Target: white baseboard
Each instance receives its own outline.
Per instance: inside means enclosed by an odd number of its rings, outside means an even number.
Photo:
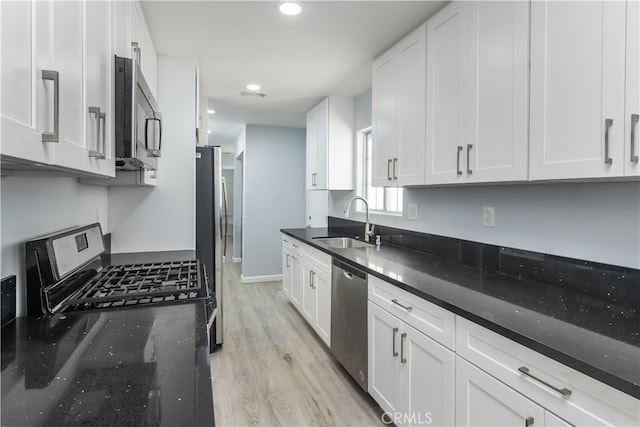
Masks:
[[[241,278],[241,283],[249,283],[266,282],[281,281],[284,275],[280,274],[275,274],[277,275],[256,276],[246,277],[242,275],[240,276]]]
[[[232,262],[235,263],[240,263],[242,260],[242,258],[240,257],[232,257]]]

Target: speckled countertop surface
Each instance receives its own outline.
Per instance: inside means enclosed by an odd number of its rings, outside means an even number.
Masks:
[[[575,290],[540,282],[499,274],[477,266],[471,266],[413,250],[383,243],[379,248],[374,246],[352,249],[334,249],[314,238],[332,235],[327,228],[283,229],[283,233],[300,240],[341,260],[361,267],[367,272],[462,316],[637,398],[640,398],[640,332],[639,307],[620,305]]]
[[[187,303],[118,310],[81,311],[45,316],[21,318],[2,330],[2,426],[29,425],[66,426],[73,425],[154,425],[163,426],[214,425],[205,306],[202,300]]]

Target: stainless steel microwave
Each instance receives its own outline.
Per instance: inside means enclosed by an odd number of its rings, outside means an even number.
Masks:
[[[131,59],[115,56],[115,138],[116,168],[122,170],[157,169],[157,159],[161,154],[162,132],[162,116],[157,110],[157,104],[136,62]]]

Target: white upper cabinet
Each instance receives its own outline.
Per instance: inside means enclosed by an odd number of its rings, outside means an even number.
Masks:
[[[2,61],[0,61],[2,90],[1,107],[1,149],[3,168],[7,166],[7,162],[22,161],[44,164],[49,162],[49,153],[54,143],[43,141],[42,132],[52,132],[51,124],[44,122],[42,115],[53,116],[52,82],[42,80],[42,67],[37,65],[39,60],[48,60],[48,54],[43,59],[35,49],[36,42],[37,12],[48,9],[48,3],[40,2],[0,2],[0,13],[1,49]]]
[[[625,161],[630,151],[625,150],[625,124],[630,121],[625,115],[625,46],[626,2],[602,1],[574,2],[535,1],[531,3],[531,55],[530,176],[532,180],[609,177],[622,176],[625,172]],[[635,20],[631,17],[630,36],[636,40],[630,40],[627,63],[637,65],[638,51],[637,35],[638,15],[635,11]],[[627,100],[632,106],[634,97],[637,101],[637,87],[638,71],[636,67],[635,76],[628,76],[636,86],[636,93]],[[634,1],[627,3],[632,13],[637,6]]]
[[[528,86],[529,4],[525,2],[452,2],[427,21],[426,124],[426,184],[437,184],[479,182],[516,181],[527,179],[528,139]]]
[[[636,176],[640,175],[640,96],[640,2],[636,1],[628,1],[627,6],[626,63],[625,112],[624,121],[625,125],[624,146],[624,155],[625,161],[624,172],[626,176]]]
[[[307,172],[307,190],[353,190],[353,140],[354,100],[350,98],[336,97],[332,96],[324,99],[307,113],[307,160],[306,164]]]
[[[53,169],[72,175],[114,176],[115,167],[113,159],[105,155],[103,146],[109,146],[110,126],[107,116],[101,117],[97,109],[105,113],[109,108],[112,70],[110,32],[111,4],[105,1],[6,2],[2,3],[3,53],[3,89],[13,87],[15,77],[16,87],[10,89],[7,98],[3,92],[2,162],[9,169]],[[89,103],[95,103],[96,108],[89,111]],[[17,48],[9,46],[17,41]]]
[[[115,19],[115,49],[116,55],[136,60],[147,83],[154,96],[157,96],[157,56],[140,3],[136,0],[132,1],[116,1],[114,17]]]
[[[386,52],[376,59],[373,66],[372,85],[373,184],[377,186],[397,186],[422,184],[424,180],[425,72],[425,25],[422,25]]]

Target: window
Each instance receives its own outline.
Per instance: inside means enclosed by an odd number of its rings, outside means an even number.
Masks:
[[[400,187],[376,187],[372,186],[373,163],[373,145],[371,128],[362,129],[358,134],[357,166],[358,172],[357,191],[359,195],[368,200],[370,211],[379,213],[398,214],[402,214],[403,202],[403,189]],[[365,205],[360,201],[358,201],[357,209],[363,211]]]

